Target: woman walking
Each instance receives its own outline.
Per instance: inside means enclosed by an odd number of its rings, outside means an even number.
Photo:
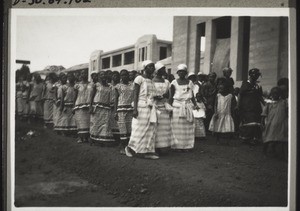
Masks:
[[[132,131],[130,139],[128,145],[125,149],[126,155],[131,158],[134,155],[150,159],[156,159],[160,158],[155,154],[155,135],[156,123],[150,121],[151,111],[153,106],[154,86],[152,80],[152,75],[155,69],[153,61],[147,60],[143,62],[144,74],[136,77],[134,81],[134,105],[132,125]]]
[[[155,89],[154,102],[154,107],[152,108],[156,109],[157,117],[157,127],[156,132],[155,143],[156,153],[161,154],[163,149],[165,149],[171,146],[171,130],[170,111],[172,111],[172,107],[168,103],[170,85],[169,81],[163,78],[163,77],[166,73],[166,69],[164,65],[160,63],[156,63],[155,65],[155,69],[156,75],[152,80],[154,84]]]
[[[186,64],[180,64],[177,68],[177,73],[179,77],[178,79],[174,80],[171,84],[170,104],[173,106],[173,111],[171,121],[172,135],[173,133],[172,140],[172,148],[179,151],[188,151],[194,147],[194,138],[195,130],[194,125],[193,108],[198,109],[193,93],[194,86],[192,82],[185,78],[188,73]]]
[[[40,74],[34,73],[33,76],[33,85],[29,100],[30,106],[30,117],[37,121],[39,121],[43,119],[43,104],[42,100],[43,84]]]
[[[115,103],[116,88],[115,90],[116,86],[120,83],[120,73],[117,71],[113,71],[112,76],[111,86],[112,90],[111,97],[111,119],[110,117],[111,124],[111,128],[114,138],[117,142],[120,142],[120,133],[119,129],[118,124],[115,118],[116,112],[115,114],[115,109],[116,101]]]
[[[262,95],[262,88],[258,85],[257,80],[261,74],[258,68],[254,68],[249,70],[249,79],[243,82],[240,89],[240,93],[238,102],[239,104],[238,109],[239,107],[241,125],[240,132],[240,137],[246,142],[252,144],[257,144],[259,139],[261,138],[261,121],[262,105],[264,102]]]
[[[98,81],[95,85],[93,89],[92,94],[90,106],[90,115],[91,113],[90,122],[90,138],[93,143],[97,143],[101,146],[113,146],[115,143],[112,133],[111,128],[111,120],[110,122],[111,114],[111,98],[112,90],[111,86],[107,82],[107,73],[101,70],[98,74]]]

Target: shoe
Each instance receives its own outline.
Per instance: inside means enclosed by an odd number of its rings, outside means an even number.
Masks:
[[[158,156],[154,154],[147,154],[143,157],[147,159],[154,159],[152,160],[159,159],[159,156]]]
[[[129,148],[126,146],[125,149],[125,153],[127,157],[133,157],[132,153],[131,153]]]

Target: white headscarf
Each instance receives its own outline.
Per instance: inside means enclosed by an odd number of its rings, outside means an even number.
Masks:
[[[177,73],[180,69],[181,70],[187,71],[187,65],[185,64],[179,64],[177,67]]]
[[[155,65],[155,71],[157,71],[162,68],[165,67],[161,62],[157,62]]]
[[[146,60],[142,62],[143,67],[144,69],[147,65],[151,64],[155,64],[150,60]]]

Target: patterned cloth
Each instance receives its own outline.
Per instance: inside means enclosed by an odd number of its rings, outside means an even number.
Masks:
[[[231,104],[233,96],[232,94],[227,94],[229,95],[224,96],[219,93],[217,95],[217,107],[215,113],[212,118],[209,126],[209,130],[213,132],[222,133],[227,133],[234,132],[234,123],[233,119],[231,115]]]
[[[156,130],[155,123],[150,122],[151,111],[151,107],[153,104],[153,100],[154,86],[151,80],[138,75],[133,82],[140,86],[139,98],[137,107],[138,113],[138,118],[133,118],[132,123],[132,131],[130,139],[128,146],[136,153],[155,153],[155,136]]]
[[[119,135],[120,131],[119,133],[119,127],[117,121],[115,119],[115,108],[114,110],[115,102],[115,94],[116,90],[115,89],[117,85],[111,85],[112,92],[111,95],[111,118],[110,116],[111,125],[112,133],[115,135]]]
[[[96,83],[95,85],[96,89],[96,93],[93,102],[93,114],[91,114],[90,121],[90,138],[95,141],[98,142],[102,142],[115,141],[112,134],[111,127],[111,123],[110,119],[111,115],[111,90],[112,92],[111,86],[104,86],[100,83]]]
[[[43,106],[42,99],[43,85],[44,87],[43,83],[38,83],[40,84],[34,83],[33,84],[32,90],[29,97],[33,99],[30,102],[30,110],[29,115],[35,117],[39,118],[43,118]]]
[[[58,90],[61,85],[60,82],[55,82],[57,83],[53,84],[52,91],[54,94],[55,98],[55,102],[53,106],[53,121],[54,129],[56,129],[56,128],[60,114],[59,109],[60,108],[56,105],[59,103],[60,103],[60,99],[58,97]]]
[[[167,103],[167,99],[163,98],[165,99],[160,100],[156,100],[154,103],[157,109],[157,125],[155,143],[155,148],[161,148],[170,147],[171,145],[171,122],[169,114],[169,110],[168,112],[165,105]],[[154,82],[155,90],[155,95],[161,96],[169,91],[170,86],[170,82],[167,80],[163,81],[165,82]]]
[[[58,96],[60,99],[63,95],[64,97],[64,107],[63,111],[58,111],[59,119],[58,117],[57,126],[54,127],[56,130],[67,131],[73,131],[77,130],[75,119],[73,112],[73,109],[75,94],[74,86],[70,86],[69,84],[67,85],[61,85],[58,90]]]
[[[55,100],[55,93],[52,91],[53,85],[52,83],[48,82],[44,88],[44,97],[43,95],[44,103],[44,122],[47,124],[53,123],[53,107]]]
[[[265,126],[262,136],[263,134],[263,142],[266,143],[272,141],[280,141],[287,142],[288,140],[288,101],[286,100],[281,99],[281,100],[266,104],[261,115],[266,117],[265,122]]]
[[[132,116],[133,110],[132,106],[133,96],[133,85],[131,84],[125,84],[119,83],[121,84],[117,84],[115,88],[119,95],[118,102],[117,113],[118,111],[118,124],[120,135],[120,139],[123,140],[127,140],[130,138],[131,132]]]
[[[260,127],[262,108],[261,103],[263,99],[262,98],[262,89],[257,83],[253,84],[252,84],[248,81],[244,81],[240,89],[239,108],[241,125],[240,130],[240,135],[242,139],[259,139],[261,136],[261,131]]]
[[[194,137],[195,131],[194,118],[192,112],[193,105],[191,101],[192,95],[192,91],[194,88],[193,84],[191,81],[186,85],[178,85],[177,80],[173,80],[171,84],[174,86],[175,90],[173,106],[173,114],[171,119],[172,139],[172,143],[171,147],[174,149],[190,149],[194,147]]]
[[[205,129],[204,120],[205,116],[204,118],[195,118],[195,137],[197,138],[201,138],[206,137],[206,133]],[[199,108],[200,109],[204,110],[205,113],[205,107],[204,103],[201,103],[197,102],[197,104]]]
[[[75,104],[74,111],[75,109],[75,119],[77,127],[78,134],[85,134],[89,133],[90,125],[90,118],[89,107],[90,103],[91,87],[89,83],[85,83],[81,82],[74,86],[74,89],[78,91],[77,98]]]

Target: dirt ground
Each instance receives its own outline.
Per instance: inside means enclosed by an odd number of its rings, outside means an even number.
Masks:
[[[238,140],[231,140],[229,146],[223,144],[217,145],[213,137],[209,136],[205,141],[196,142],[194,151],[189,153],[170,152],[156,160],[150,160],[135,158],[130,158],[119,154],[118,148],[108,148],[83,144],[77,144],[75,138],[68,138],[56,135],[52,130],[43,128],[40,124],[30,125],[26,123],[16,122],[15,157],[15,186],[15,206],[20,207],[135,207],[184,207],[247,206],[287,206],[287,176],[288,166],[287,161],[268,156],[264,156],[262,152],[262,146],[251,147],[243,144]],[[37,131],[37,136],[26,139],[22,139],[30,129]]]

